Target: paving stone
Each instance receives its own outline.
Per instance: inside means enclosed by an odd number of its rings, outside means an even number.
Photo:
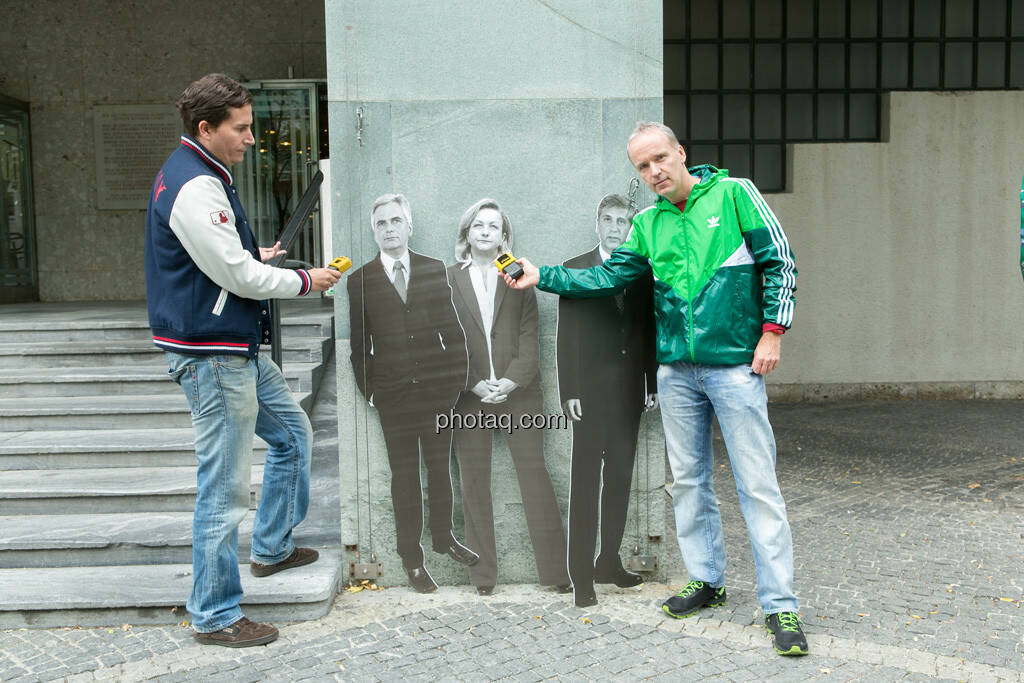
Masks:
[[[729,562],[729,604],[690,620],[671,620],[660,612],[660,602],[686,582],[675,576],[671,585],[648,583],[639,592],[608,593],[594,609],[577,610],[570,599],[533,586],[503,586],[501,603],[478,599],[463,590],[444,587],[419,609],[407,588],[342,595],[331,612],[318,621],[281,625],[282,639],[268,647],[236,652],[195,645],[188,628],[135,626],[131,629],[41,629],[0,631],[0,680],[39,680],[60,672],[70,680],[134,680],[144,672],[168,681],[234,676],[238,680],[494,680],[630,680],[644,676],[654,680],[862,679],[871,681],[953,679],[1024,681],[1024,655],[1019,646],[1024,620],[1020,605],[999,599],[1020,600],[1024,495],[1018,482],[1024,464],[1007,467],[1024,435],[1018,424],[1022,404],[950,402],[940,406],[911,403],[771,406],[780,451],[778,469],[794,533],[796,587],[813,654],[803,659],[777,658],[763,631],[749,542],[727,467],[716,471]],[[989,503],[967,496],[969,482],[983,482]],[[863,485],[844,486],[854,475]]]

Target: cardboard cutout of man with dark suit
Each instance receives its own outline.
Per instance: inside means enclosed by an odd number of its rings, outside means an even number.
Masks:
[[[643,578],[622,568],[619,551],[625,527],[640,418],[645,408],[650,409],[657,405],[653,281],[650,274],[630,284],[622,294],[600,298],[559,300],[557,358],[560,397],[566,414],[573,422],[571,473],[569,504],[568,566],[577,606],[589,606],[597,603],[594,583],[608,583],[623,587],[638,585]],[[634,212],[626,198],[612,193],[599,202],[596,223],[599,246],[564,263],[567,268],[587,268],[600,264],[627,238]],[[600,554],[594,559],[600,507]]]
[[[450,467],[452,431],[436,428],[436,415],[450,412],[466,382],[467,356],[464,335],[454,309],[443,262],[408,250],[408,241],[413,229],[408,201],[401,194],[387,194],[376,199],[370,212],[372,229],[381,253],[350,275],[347,284],[350,306],[352,362],[356,383],[365,398],[378,410],[391,472],[391,490],[397,536],[397,548],[412,587],[419,592],[430,593],[438,587],[425,567],[422,544],[423,512],[420,472],[420,452],[427,471],[430,528],[433,550],[466,565],[476,564],[480,557],[457,541],[452,531],[453,495]]]

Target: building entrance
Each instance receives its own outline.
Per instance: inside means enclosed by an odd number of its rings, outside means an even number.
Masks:
[[[29,104],[0,95],[0,303],[12,303],[38,300],[38,283],[36,267],[29,127]]]
[[[235,181],[251,226],[260,244],[269,247],[280,234],[317,170],[318,161],[328,156],[328,144],[326,110],[326,84],[321,81],[280,80],[255,82],[246,84],[253,96],[253,134],[257,143],[236,171]],[[312,209],[313,230],[303,230],[289,251],[289,258],[321,266],[325,261],[322,253],[320,220],[318,210]]]

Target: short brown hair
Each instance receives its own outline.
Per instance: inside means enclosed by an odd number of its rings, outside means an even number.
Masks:
[[[622,208],[627,210],[628,214],[628,219],[631,221],[635,217],[636,209],[627,198],[620,194],[612,193],[605,196],[599,203],[596,212],[596,220],[600,220],[601,213],[610,208]]]
[[[190,84],[182,93],[175,103],[181,115],[185,133],[193,137],[197,135],[199,122],[206,120],[214,129],[229,117],[230,109],[239,108],[251,103],[253,99],[251,93],[238,82],[221,73],[211,73]]]

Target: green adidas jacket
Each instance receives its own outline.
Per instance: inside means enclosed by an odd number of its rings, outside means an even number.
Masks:
[[[622,291],[627,284],[652,269],[655,280],[655,314],[657,325],[657,355],[659,363],[686,362],[710,365],[733,365],[751,362],[765,322],[773,322],[788,328],[792,324],[796,271],[793,255],[778,220],[750,179],[728,178],[728,172],[706,164],[688,170],[701,179],[689,195],[684,214],[663,197],[635,217],[629,237],[603,264],[582,270],[547,266],[540,268],[540,289],[572,298],[607,296]]]

